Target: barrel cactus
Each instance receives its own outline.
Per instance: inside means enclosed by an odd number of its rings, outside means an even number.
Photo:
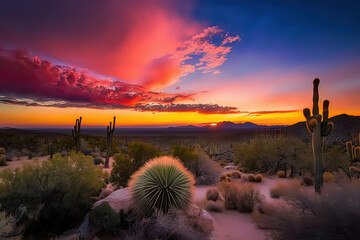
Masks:
[[[189,205],[192,199],[195,181],[192,173],[185,168],[179,160],[168,156],[163,156],[149,161],[142,167],[138,171],[133,174],[129,182],[129,185],[132,198],[134,211],[138,217],[148,217],[156,211],[167,212],[172,208],[181,209],[186,209]]]
[[[2,166],[6,165],[6,157],[4,153],[5,153],[5,149],[4,148],[0,148],[0,166]]]

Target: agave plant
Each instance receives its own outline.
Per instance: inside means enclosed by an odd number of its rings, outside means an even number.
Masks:
[[[185,209],[189,206],[193,193],[195,180],[191,172],[186,169],[179,160],[168,156],[163,156],[149,161],[142,167],[138,171],[134,173],[129,182],[130,191],[132,197],[134,210],[138,217],[148,217],[156,211],[168,212],[170,208]]]

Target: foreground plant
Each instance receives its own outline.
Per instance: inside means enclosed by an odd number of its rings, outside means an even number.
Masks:
[[[78,224],[91,207],[94,201],[92,198],[98,195],[104,186],[102,169],[94,165],[92,157],[87,157],[82,154],[76,154],[72,151],[69,156],[63,157],[58,156],[53,159],[43,162],[41,166],[39,163],[31,164],[26,164],[21,168],[13,169],[4,169],[0,174],[0,211],[4,211],[17,217],[24,225],[26,234],[40,234],[45,236],[59,233]]]
[[[335,184],[326,184],[322,190],[321,195],[309,191],[304,188],[298,183],[294,182],[286,184],[282,184],[277,187],[276,197],[280,197],[284,200],[265,204],[262,208],[262,213],[258,212],[253,213],[255,220],[259,227],[270,231],[273,239],[281,240],[326,239],[360,239],[360,210],[359,206],[360,198],[360,181],[353,181],[337,185]],[[271,196],[274,197],[274,191]]]
[[[189,205],[193,195],[195,181],[193,175],[176,159],[165,155],[164,157],[156,158],[148,162],[136,172],[130,179],[129,184],[133,202],[134,210],[138,217],[150,217],[155,211],[168,212],[170,208],[178,209],[186,209]]]
[[[328,121],[329,111],[328,113],[329,101],[324,99],[323,106],[323,122],[322,117],[319,113],[319,108],[318,104],[319,98],[318,88],[320,81],[317,77],[313,82],[313,108],[312,110],[313,116],[311,116],[310,109],[306,108],[302,111],[306,119],[306,125],[308,130],[312,135],[312,143],[314,158],[315,191],[319,194],[323,185],[323,155],[322,157],[324,142],[324,137],[328,136],[331,132],[333,128],[333,123]]]

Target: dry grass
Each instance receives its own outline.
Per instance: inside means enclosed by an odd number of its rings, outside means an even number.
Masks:
[[[270,197],[276,199],[287,194],[295,189],[300,189],[301,185],[300,181],[298,180],[292,180],[290,181],[285,183],[277,182],[270,190]]]
[[[224,209],[224,204],[223,202],[218,200],[219,201],[208,201],[205,206],[205,208],[207,211],[216,212],[222,212]]]
[[[285,187],[288,190],[282,193],[283,202],[276,202],[281,205],[264,207],[263,214],[257,211],[253,215],[258,226],[271,231],[273,239],[283,240],[294,239],[292,240],[313,239],[360,239],[360,209],[359,205],[360,199],[360,183],[359,181],[342,184],[325,184],[320,195],[307,191],[303,191],[300,185]]]
[[[206,194],[206,198],[207,200],[216,201],[219,199],[220,195],[219,190],[216,188],[211,188],[207,190]]]

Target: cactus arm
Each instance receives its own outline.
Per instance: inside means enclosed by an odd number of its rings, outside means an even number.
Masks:
[[[335,125],[331,122],[328,122],[328,123],[325,129],[321,130],[323,131],[321,132],[323,137],[324,137],[328,136],[331,132],[334,126]]]
[[[319,108],[318,104],[319,98],[318,88],[320,80],[317,78],[315,78],[313,82],[313,114],[314,116],[319,114]]]
[[[354,158],[356,161],[360,161],[360,147],[356,147],[354,150]]]
[[[347,151],[350,161],[354,162],[352,161],[354,161],[354,157],[353,146],[351,141],[348,141],[346,144]]]
[[[312,133],[313,132],[313,128],[310,124],[310,109],[306,108],[303,110],[303,114],[306,119],[306,126],[308,130],[308,131]]]

